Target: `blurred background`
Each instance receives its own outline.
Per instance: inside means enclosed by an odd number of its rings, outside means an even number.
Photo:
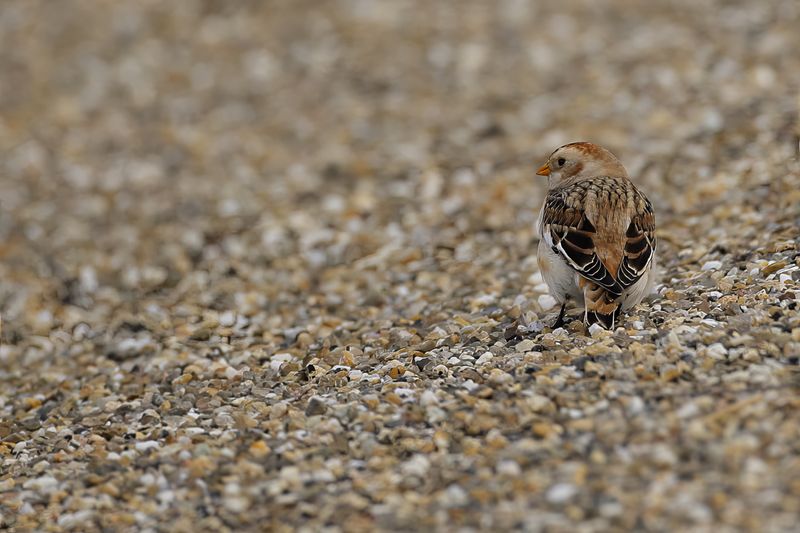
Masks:
[[[533,226],[544,188],[532,171],[558,144],[589,139],[615,151],[656,204],[663,230],[670,232],[668,220],[743,196],[748,181],[764,181],[798,150],[799,4],[793,1],[536,2],[505,0],[496,2],[391,0],[111,2],[99,0],[7,1],[0,6],[0,203],[2,307],[10,331],[46,330],[62,320],[56,300],[114,301],[176,286],[190,271],[240,270],[261,288],[267,282],[267,305],[280,306],[281,291],[314,292],[338,305],[334,290],[321,289],[325,269],[347,264],[384,249],[384,260],[401,261],[406,254],[434,257],[437,250],[462,248],[462,259],[491,255],[494,242],[516,262],[532,251]]]

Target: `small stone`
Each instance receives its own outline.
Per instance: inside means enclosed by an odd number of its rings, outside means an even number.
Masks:
[[[347,350],[342,351],[339,363],[340,365],[351,368],[355,365],[355,359],[352,353]]]
[[[721,360],[725,360],[727,353],[727,349],[720,343],[713,343],[707,347],[705,351],[708,356],[714,359]]]
[[[723,265],[721,261],[713,260],[714,261],[709,261],[703,264],[701,268],[702,271],[718,270],[722,268]]]
[[[140,452],[148,452],[146,451],[157,449],[161,447],[161,444],[157,441],[151,440],[146,441],[140,441],[135,444],[135,449]]]
[[[116,360],[121,360],[135,357],[149,353],[155,349],[155,345],[151,338],[146,336],[135,338],[127,338],[120,341],[109,350],[109,357]]]
[[[95,511],[88,509],[82,510],[71,513],[65,513],[58,517],[57,522],[58,526],[66,529],[70,529],[84,525],[88,522],[91,521],[95,514]]]
[[[532,350],[535,345],[534,341],[530,339],[525,339],[516,344],[515,349],[518,352],[522,353],[527,352]]]
[[[310,398],[306,408],[305,413],[308,416],[312,416],[324,414],[327,410],[327,406],[322,398],[314,396]]]
[[[782,261],[777,261],[766,266],[762,268],[762,275],[767,276],[776,272],[787,266],[788,262],[784,260]]]
[[[511,478],[515,478],[519,476],[522,471],[519,465],[516,461],[510,460],[503,460],[498,463],[497,467],[497,471],[498,475],[507,477]]]
[[[592,338],[603,338],[611,335],[611,333],[598,323],[595,323],[589,326],[588,330]]]
[[[250,445],[250,453],[259,458],[268,455],[271,451],[270,447],[264,441],[260,440]]]
[[[426,407],[436,405],[439,403],[438,399],[433,391],[429,390],[425,390],[420,396],[419,402],[421,406]]]
[[[532,425],[532,431],[535,436],[545,439],[559,435],[563,431],[561,427],[557,425],[546,422],[537,422]]]
[[[551,413],[555,411],[555,406],[551,399],[542,395],[536,394],[527,399],[526,403],[529,409],[536,413]]]
[[[201,341],[205,341],[209,339],[213,333],[212,329],[206,326],[201,326],[192,332],[189,339]]]
[[[463,488],[457,485],[451,485],[443,492],[442,503],[445,507],[459,507],[467,504],[469,500],[467,493]]]
[[[526,281],[528,284],[536,286],[537,285],[544,283],[544,280],[542,276],[541,272],[537,271],[530,275]]]
[[[251,504],[249,498],[237,495],[232,496],[227,496],[223,497],[223,504],[228,511],[235,513],[240,513],[244,512],[248,510]]]
[[[661,370],[661,379],[666,382],[673,381],[677,379],[681,376],[682,372],[678,368],[673,365],[669,365],[665,368]]]
[[[481,366],[491,362],[494,357],[492,353],[487,351],[482,354],[476,361],[476,365]]]
[[[642,413],[645,409],[646,405],[642,398],[638,396],[633,396],[628,399],[625,406],[628,414],[632,416]]]
[[[557,303],[556,299],[548,294],[540,295],[537,300],[539,305],[543,310],[547,310],[556,307]]]
[[[51,476],[46,475],[40,477],[31,479],[23,483],[23,487],[24,489],[40,491],[46,493],[52,492],[58,485],[58,480]]]
[[[441,378],[444,377],[448,376],[450,374],[450,370],[444,365],[436,365],[432,370],[432,371],[436,376]],[[458,362],[458,360],[455,361]]]
[[[408,460],[402,465],[402,470],[405,475],[416,476],[421,478],[427,475],[431,465],[429,460],[423,454],[416,454]]]
[[[219,324],[224,327],[231,327],[235,325],[237,320],[237,316],[235,311],[228,310],[222,313],[219,317]]]
[[[508,383],[513,381],[513,377],[509,374],[498,368],[491,369],[489,376],[489,381],[496,385],[500,385]]]
[[[549,503],[558,505],[566,503],[572,499],[577,494],[578,490],[574,485],[566,483],[557,483],[549,488],[546,493],[545,498]]]

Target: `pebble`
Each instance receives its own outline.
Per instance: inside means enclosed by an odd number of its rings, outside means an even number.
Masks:
[[[435,393],[430,390],[426,390],[421,393],[419,401],[421,405],[425,407],[430,406],[436,405],[439,403]]]
[[[546,493],[545,498],[549,503],[558,505],[567,503],[569,501],[578,493],[578,489],[574,485],[566,483],[557,483],[549,488]]]
[[[24,489],[39,491],[47,493],[52,492],[59,484],[57,479],[48,475],[43,476],[27,480],[22,485]]]
[[[324,414],[327,410],[327,406],[322,398],[315,396],[309,399],[305,412],[307,416],[311,416]]]
[[[421,478],[427,475],[430,468],[430,462],[426,456],[418,454],[405,462],[402,469],[405,475],[416,476]]]
[[[476,360],[476,365],[482,366],[487,364],[492,361],[494,357],[492,353],[490,352],[485,352]]]
[[[138,338],[128,338],[120,340],[116,345],[112,351],[120,358],[130,358],[145,354],[150,350],[154,349],[155,346],[151,338],[147,336],[145,336]]]
[[[543,294],[537,298],[538,304],[543,310],[547,310],[552,308],[557,305],[557,301],[553,297],[548,294]]]
[[[75,528],[84,525],[88,522],[91,521],[95,514],[95,512],[91,510],[83,510],[72,513],[65,513],[58,517],[57,522],[58,526],[62,528],[69,529]]]
[[[702,265],[701,270],[704,271],[718,270],[722,268],[723,264],[721,261],[707,261]]]
[[[231,327],[235,325],[237,321],[237,316],[235,312],[230,310],[222,313],[219,318],[219,322],[220,326],[227,327]]]
[[[157,449],[161,447],[161,443],[157,441],[151,440],[146,441],[142,441],[135,444],[135,450],[142,452],[146,452],[150,450]]]
[[[706,354],[711,357],[715,359],[725,359],[728,352],[726,348],[720,343],[713,343],[706,348]]]
[[[442,506],[450,508],[464,506],[469,502],[469,497],[464,489],[457,485],[450,485],[444,493],[442,500]]]
[[[516,344],[515,349],[518,352],[528,352],[532,350],[536,344],[533,340],[529,339],[525,339]]]
[[[599,324],[595,323],[595,324],[590,325],[588,329],[590,334],[592,338],[602,338],[606,336],[609,332],[604,327]]]
[[[498,463],[497,470],[498,475],[502,476],[506,476],[511,478],[515,478],[520,475],[522,471],[519,465],[516,461],[510,460],[503,460]]]

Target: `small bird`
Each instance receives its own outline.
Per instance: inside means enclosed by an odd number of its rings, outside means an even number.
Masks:
[[[584,307],[584,322],[587,326],[596,323],[612,330],[620,311],[625,312],[640,302],[652,289],[655,279],[655,253],[656,249],[655,218],[651,202],[634,186],[621,162],[608,150],[588,142],[575,142],[558,147],[535,174],[548,177],[548,192],[538,220],[539,243],[538,248],[538,265],[552,295],[562,306],[554,327],[560,327],[563,322],[567,302],[571,300]]]

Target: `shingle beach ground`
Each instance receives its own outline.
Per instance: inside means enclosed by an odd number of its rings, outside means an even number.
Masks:
[[[629,531],[800,531],[800,164],[799,159],[800,5],[797,1],[548,2],[384,1],[84,1],[4,0],[0,6],[0,304],[3,320],[0,379],[0,524],[15,531],[424,530]],[[552,332],[555,313],[536,264],[534,224],[546,185],[533,172],[556,145],[588,139],[614,150],[656,207],[662,283],[615,331],[588,333],[579,321]]]

